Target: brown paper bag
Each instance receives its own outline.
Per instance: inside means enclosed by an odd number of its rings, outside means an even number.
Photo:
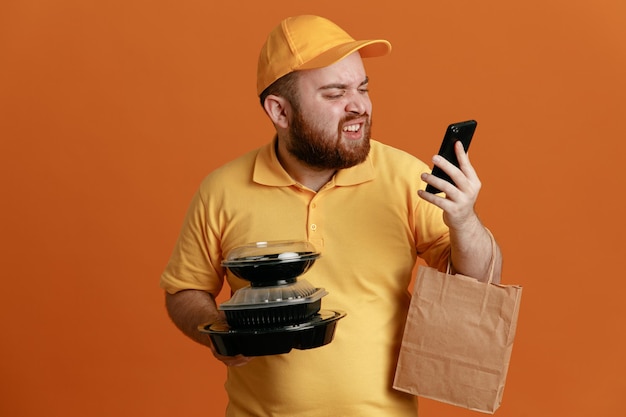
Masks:
[[[481,412],[493,414],[501,404],[515,333],[522,291],[520,286],[492,284],[494,255],[488,284],[466,276],[443,273],[429,267],[419,267],[401,346],[393,387],[400,391]],[[495,243],[492,236],[493,248],[495,253]]]

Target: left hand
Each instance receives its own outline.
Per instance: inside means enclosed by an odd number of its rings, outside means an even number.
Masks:
[[[418,190],[418,195],[425,200],[439,207],[444,211],[443,220],[450,229],[459,230],[469,227],[475,227],[479,221],[474,209],[477,198],[482,185],[460,141],[456,141],[455,146],[455,151],[459,164],[459,169],[444,158],[438,155],[433,156],[433,163],[444,171],[454,182],[456,186],[444,180],[427,173],[422,174],[421,178],[427,183],[432,185],[443,192],[446,196],[436,195],[422,190]]]

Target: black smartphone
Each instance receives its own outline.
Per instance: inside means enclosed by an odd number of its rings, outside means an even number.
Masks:
[[[474,133],[478,123],[474,120],[469,120],[467,121],[450,124],[447,128],[438,154],[458,167],[459,163],[454,150],[454,145],[457,141],[461,141],[466,153],[470,145]],[[435,166],[432,171],[432,175],[436,176],[454,184],[451,178],[437,166]],[[425,191],[435,194],[442,192],[429,184],[428,184]]]

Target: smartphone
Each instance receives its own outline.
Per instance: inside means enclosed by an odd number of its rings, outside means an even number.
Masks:
[[[461,141],[466,152],[468,151],[473,135],[477,126],[477,122],[474,120],[470,120],[451,124],[447,128],[438,154],[458,167],[459,163],[454,150],[454,145],[457,141]],[[432,175],[436,176],[454,184],[451,178],[437,166],[435,166],[432,171]],[[429,184],[428,184],[425,191],[435,194],[442,192]]]

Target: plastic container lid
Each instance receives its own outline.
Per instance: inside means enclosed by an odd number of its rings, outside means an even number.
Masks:
[[[319,254],[311,243],[304,241],[286,241],[270,241],[256,242],[237,247],[229,251],[222,265],[226,267],[235,266],[244,266],[252,264],[270,264],[290,262],[319,257]]]
[[[228,268],[231,273],[240,278],[250,281],[252,286],[272,286],[295,282],[297,277],[305,273],[314,263],[321,253],[315,251],[314,245],[306,241],[274,241],[272,242],[257,242],[234,248],[229,251],[224,261],[222,261],[222,266]]]
[[[230,299],[219,306],[223,310],[236,309],[255,308],[272,307],[278,304],[309,303],[317,301],[329,293],[323,288],[315,288],[312,284],[305,280],[300,280],[290,284],[277,286],[259,287],[245,287],[236,291]]]

